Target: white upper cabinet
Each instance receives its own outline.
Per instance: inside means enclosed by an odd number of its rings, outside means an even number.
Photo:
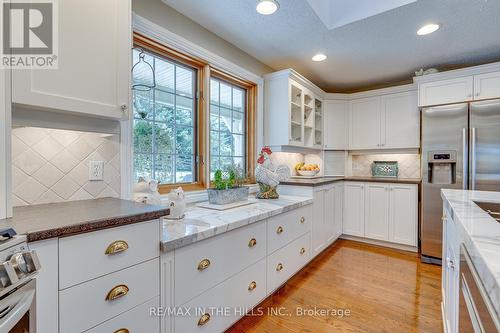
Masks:
[[[89,0],[85,1],[75,0],[60,0],[58,4],[59,30],[58,69],[50,70],[13,70],[12,85],[12,103],[30,107],[119,119],[124,118],[129,108],[129,99],[132,37],[131,30],[131,0]]]
[[[330,101],[326,100],[324,103],[324,118],[325,116],[324,125],[324,148],[327,150],[348,150],[348,127],[349,101],[344,100],[336,101]]]
[[[380,147],[380,127],[381,123],[380,104],[380,97],[371,97],[369,98],[364,98],[351,101],[350,105],[349,136],[349,149],[376,149]]]
[[[460,77],[462,78],[457,78],[438,81],[423,83],[419,87],[419,105],[422,106],[444,104],[454,103],[472,100],[473,96],[473,77]]]
[[[474,99],[476,100],[481,99],[485,99],[496,98],[500,97],[500,71],[496,71],[498,72],[493,72],[474,76]]]
[[[266,144],[275,147],[281,147],[285,146],[300,147],[316,149],[323,149],[323,128],[324,116],[322,96],[322,91],[293,70],[289,69],[273,73],[265,76],[264,113],[264,128]]]
[[[417,91],[408,92],[386,95],[382,96],[382,100],[381,104],[382,110],[381,147],[385,148],[418,148],[420,141],[420,123],[419,110],[417,104]]]

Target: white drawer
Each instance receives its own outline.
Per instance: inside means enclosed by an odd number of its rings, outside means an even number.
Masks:
[[[63,289],[94,278],[158,257],[160,252],[160,233],[159,220],[146,222],[92,232],[59,239],[59,289]],[[116,245],[115,252],[127,247],[126,250],[112,254],[105,254],[111,244]]]
[[[189,333],[192,332],[222,332],[228,328],[240,318],[248,311],[266,297],[266,259],[264,258],[236,275],[204,293],[182,306],[192,310],[190,314],[186,316],[175,316],[175,332]],[[204,314],[209,314],[210,318],[206,324],[200,326],[199,321]],[[255,289],[249,290],[252,282],[255,282]]]
[[[159,320],[159,316],[150,316],[150,308],[159,308],[159,297],[156,297],[151,300],[136,307],[128,311],[85,332],[88,333],[107,333],[120,332],[120,329],[125,330],[122,332],[137,333],[160,333]]]
[[[186,247],[175,250],[175,305],[179,305],[184,303],[254,263],[266,256],[266,225],[265,221],[261,221],[200,242]],[[198,267],[203,260],[208,260],[209,264],[207,268],[203,269]],[[254,239],[256,243],[253,247],[250,243]]]
[[[65,333],[80,332],[91,328],[138,305],[159,295],[159,259],[154,259],[143,263],[67,289],[59,292],[59,309],[60,331]],[[106,300],[107,297],[114,288],[123,285],[128,288],[128,294],[113,300]]]
[[[297,239],[283,248],[277,251],[268,257],[267,268],[267,283],[268,293],[271,293],[279,287],[307,263],[310,257],[310,248],[311,238],[310,233],[308,233]]]
[[[308,205],[273,217],[268,220],[268,254],[272,253],[295,239],[311,230],[312,210],[312,205]]]

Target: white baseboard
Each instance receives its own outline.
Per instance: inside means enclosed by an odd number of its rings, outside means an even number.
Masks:
[[[399,244],[383,241],[371,239],[361,237],[346,235],[344,234],[339,237],[342,239],[357,241],[365,243],[391,248],[393,248],[410,252],[417,253],[418,253],[418,248],[416,247],[405,245]]]

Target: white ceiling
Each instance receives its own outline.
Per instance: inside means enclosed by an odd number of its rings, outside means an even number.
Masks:
[[[361,17],[370,17],[330,30],[316,14],[314,9],[305,0],[279,0],[280,8],[274,15],[262,16],[255,11],[257,0],[161,0],[170,6],[274,69],[294,68],[328,92],[337,92],[361,90],[368,87],[387,85],[411,80],[414,71],[422,67],[454,68],[500,60],[500,0],[421,0],[372,16],[364,6]],[[417,29],[427,22],[437,22],[443,27],[435,33],[425,36],[416,36]],[[359,16],[360,8],[351,6],[344,9],[346,21]],[[327,54],[328,60],[318,63],[312,62],[310,57],[319,52]],[[349,0],[361,4],[366,0]]]

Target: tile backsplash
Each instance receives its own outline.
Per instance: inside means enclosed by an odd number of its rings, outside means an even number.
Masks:
[[[13,206],[17,206],[89,199],[104,197],[120,197],[120,154],[119,135],[105,135],[97,133],[27,127],[20,127],[12,129],[12,200]],[[103,181],[89,181],[89,161],[104,161]]]
[[[323,171],[323,162],[321,156],[314,154],[288,153],[290,152],[272,152],[271,159],[275,165],[282,165],[280,164],[287,165],[290,169],[293,177],[296,173],[294,169],[295,165],[302,162],[312,164],[317,164],[320,168],[320,175]]]
[[[371,176],[371,165],[373,161],[397,161],[398,163],[399,172],[398,177],[403,178],[421,178],[420,163],[420,154],[371,154],[369,155],[351,155],[352,163],[352,176]]]

